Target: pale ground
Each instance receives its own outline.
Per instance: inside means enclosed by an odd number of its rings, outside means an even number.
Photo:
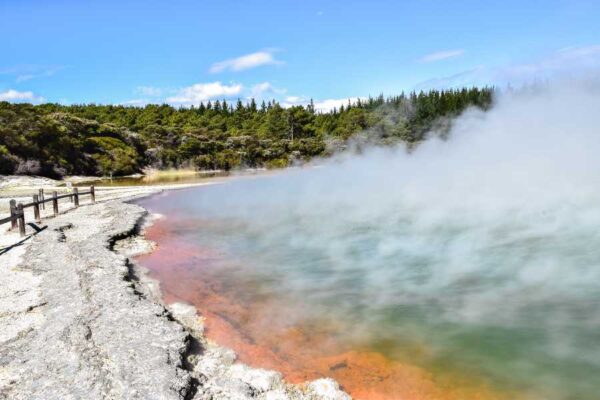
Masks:
[[[12,176],[10,177],[0,177],[0,219],[9,216],[9,201],[13,199],[24,204],[31,202],[33,194],[37,194],[40,189],[44,189],[46,199],[51,197],[54,190],[60,195],[68,193],[73,190],[64,186],[57,186],[62,182],[40,177]],[[213,181],[203,183],[145,186],[99,187],[95,189],[97,202],[155,194],[163,190],[178,189],[213,184]],[[18,260],[25,247],[18,243],[26,243],[29,237],[21,238],[17,230],[10,230],[11,223],[0,225],[0,255],[5,248],[15,245],[18,247],[6,253],[4,259],[8,258],[12,264]],[[40,212],[42,223],[38,225],[43,228],[45,219],[53,217],[52,203],[48,201]],[[75,207],[69,198],[59,199],[59,213],[67,212]],[[25,208],[25,223],[34,223],[33,207]],[[80,196],[80,205],[85,205],[91,202],[90,195]],[[26,229],[27,235],[33,234],[35,230],[27,224]],[[90,181],[88,177],[75,178],[70,181]],[[88,187],[80,187],[79,191],[89,191]]]
[[[236,361],[233,352],[208,341],[203,335],[203,324],[193,307],[182,304],[164,305],[157,290],[158,284],[150,280],[128,258],[153,248],[137,231],[145,213],[144,208],[123,201],[168,189],[188,187],[193,185],[163,185],[159,187],[97,188],[97,204],[91,205],[88,196],[82,197],[79,208],[75,210],[68,199],[60,201],[60,216],[53,218],[51,203],[42,212],[44,230],[37,234],[28,225],[26,238],[22,239],[17,232],[7,231],[9,223],[0,227],[0,399],[179,399],[234,400],[251,399],[274,400],[350,400],[332,379],[322,379],[299,386],[286,384],[278,372],[251,368]],[[9,197],[34,193],[42,184],[49,193],[55,182],[39,180],[22,180],[21,185],[0,187],[0,206],[7,210]],[[26,221],[33,221],[32,210],[27,209]],[[29,195],[17,201],[31,201]]]

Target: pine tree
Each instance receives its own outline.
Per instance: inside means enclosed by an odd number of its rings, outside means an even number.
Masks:
[[[248,109],[249,108],[250,113],[255,114],[257,110],[257,106],[254,98],[251,99]]]

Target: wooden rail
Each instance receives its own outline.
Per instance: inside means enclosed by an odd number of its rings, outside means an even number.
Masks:
[[[95,187],[92,185],[88,191],[80,192],[77,187],[73,188],[73,192],[59,196],[56,191],[53,192],[51,198],[46,199],[44,195],[44,190],[40,189],[38,193],[32,196],[32,202],[24,204],[19,202],[18,205],[14,199],[10,200],[10,216],[2,219],[0,219],[0,225],[11,222],[11,229],[19,228],[20,235],[25,237],[25,216],[24,209],[26,208],[33,207],[35,222],[41,222],[40,209],[45,209],[45,203],[53,202],[53,216],[57,216],[59,212],[58,200],[65,198],[70,198],[71,202],[73,202],[75,208],[79,207],[80,196],[90,195],[91,199],[91,203],[95,203]]]

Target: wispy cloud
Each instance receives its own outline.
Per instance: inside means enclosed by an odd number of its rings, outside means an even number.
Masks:
[[[313,102],[316,112],[326,113],[331,111],[334,109],[339,109],[342,105],[345,106],[349,103],[355,103],[359,100],[366,100],[366,97],[349,97],[351,98],[328,99],[318,100],[314,100]],[[305,106],[309,104],[310,100],[305,97],[299,96],[287,96],[281,104],[282,106],[287,108],[299,105]]]
[[[11,68],[0,69],[0,75],[10,75],[15,77],[15,82],[19,83],[27,81],[38,78],[47,77],[53,76],[55,74],[59,71],[65,68],[64,66],[49,65],[18,65],[20,66],[9,67]]]
[[[309,100],[304,97],[298,96],[287,96],[281,104],[285,107],[290,107],[298,105],[304,105],[309,103]]]
[[[124,101],[118,104],[126,106],[131,106],[142,107],[153,102],[148,99],[133,99],[131,100]]]
[[[472,85],[520,85],[560,76],[579,75],[592,71],[600,71],[600,45],[592,45],[588,46],[563,48],[543,57],[531,61],[498,66],[479,66],[447,76],[434,78],[420,83],[415,86],[416,89],[438,88],[447,88]]]
[[[448,50],[440,51],[428,54],[420,58],[419,61],[425,63],[440,61],[460,56],[465,53],[465,49],[455,49],[453,50]]]
[[[151,86],[138,86],[135,91],[135,92],[140,94],[144,96],[156,97],[161,95],[163,93],[163,89]]]
[[[253,96],[259,96],[266,92],[270,92],[273,91],[273,86],[268,82],[263,82],[258,84],[253,85],[251,92],[252,97]]]
[[[482,79],[479,79],[486,74],[486,68],[482,66],[479,66],[474,68],[456,73],[451,75],[429,79],[419,83],[413,88],[418,90],[435,88],[436,89],[443,89],[473,85],[478,84],[475,82],[481,83]]]
[[[283,95],[286,91],[286,89],[274,87],[270,82],[262,82],[252,86],[247,96],[252,98],[259,99],[264,98],[268,96],[278,96]]]
[[[241,98],[248,100],[252,98],[257,100],[266,99],[279,98],[286,93],[286,89],[276,87],[271,83],[266,81],[247,86],[237,83],[224,84],[217,80],[216,82],[200,83],[178,89],[166,88],[162,88],[154,86],[139,86],[134,89],[133,93],[140,96],[132,99],[119,102],[118,104],[134,106],[143,106],[149,104],[154,104],[165,103],[180,106],[186,106],[197,105],[203,102],[214,99]]]
[[[273,54],[273,50],[263,50],[257,52],[230,59],[215,63],[210,67],[209,72],[212,73],[219,73],[227,70],[236,72],[266,65],[278,65],[284,63],[276,59]]]
[[[177,91],[176,95],[165,98],[167,103],[178,105],[195,105],[216,98],[226,98],[238,96],[243,92],[243,85],[233,83],[229,85],[217,81],[210,83],[200,83],[185,87]]]
[[[285,88],[280,88],[267,81],[245,86],[239,83],[224,84],[219,81],[206,83],[199,83],[179,89],[163,89],[152,86],[143,86],[135,89],[136,93],[147,94],[145,96],[121,102],[118,104],[132,106],[144,106],[148,104],[166,103],[175,106],[191,106],[217,99],[231,99],[240,98],[248,101],[252,98],[259,100],[274,99],[278,100],[282,107],[287,108],[300,105],[305,106],[311,102],[309,97],[301,96],[285,95],[287,91]],[[339,109],[342,105],[346,106],[348,102],[355,103],[360,99],[365,101],[367,97],[351,97],[347,98],[315,99],[313,102],[316,112],[326,113],[331,111],[335,108]],[[171,96],[163,97],[157,95],[169,93]]]
[[[34,95],[34,93],[30,91],[25,91],[23,92],[12,89],[4,92],[0,92],[0,101],[4,101],[16,103],[42,103],[46,101],[43,97]]]
[[[346,106],[349,102],[354,103],[358,101],[359,97],[351,97],[353,98],[331,99],[327,99],[315,101],[314,104],[315,110],[318,112],[331,112],[334,108],[339,109],[342,105]],[[366,100],[365,96],[359,98],[362,100]]]

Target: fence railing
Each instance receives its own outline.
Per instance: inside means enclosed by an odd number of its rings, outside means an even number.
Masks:
[[[59,205],[58,200],[69,197],[75,208],[79,207],[80,200],[80,196],[90,195],[92,203],[95,203],[95,189],[92,185],[89,190],[80,192],[76,186],[71,193],[64,194],[59,196],[57,191],[52,192],[52,197],[45,198],[44,190],[40,189],[38,194],[32,196],[33,201],[25,204],[21,203],[17,204],[14,199],[10,200],[10,216],[0,220],[0,225],[11,222],[11,229],[19,228],[20,235],[25,237],[25,214],[24,209],[33,207],[35,221],[40,223],[41,219],[40,209],[45,209],[45,204],[51,202],[53,207],[53,216],[57,216],[59,212]]]

